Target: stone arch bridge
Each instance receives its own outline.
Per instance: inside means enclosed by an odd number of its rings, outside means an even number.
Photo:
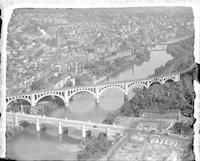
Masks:
[[[21,99],[29,102],[31,106],[36,106],[37,103],[43,98],[47,96],[56,96],[62,99],[66,106],[69,106],[69,101],[72,96],[80,92],[88,92],[92,94],[95,98],[97,103],[99,103],[99,99],[102,94],[102,93],[111,88],[115,88],[120,90],[124,93],[125,97],[128,96],[128,91],[132,88],[138,85],[142,85],[146,88],[148,88],[154,83],[164,84],[167,81],[171,80],[175,82],[179,81],[180,79],[180,75],[179,73],[177,74],[167,75],[163,76],[153,77],[145,79],[140,79],[128,81],[115,82],[111,82],[103,84],[92,86],[80,86],[69,88],[53,90],[35,91],[28,93],[24,93],[15,95],[11,95],[6,97],[6,105],[7,105],[13,101]]]

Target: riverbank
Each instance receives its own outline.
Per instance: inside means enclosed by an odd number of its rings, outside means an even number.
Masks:
[[[125,70],[129,67],[133,65],[138,65],[138,66],[145,62],[148,62],[150,59],[150,54],[151,52],[146,49],[145,48],[144,53],[136,53],[135,55],[116,59],[111,62],[106,62],[101,60],[101,61],[96,62],[92,62],[85,67],[85,69],[89,71],[92,75],[94,75],[98,78],[106,77],[105,81],[106,80],[108,80],[108,78],[113,76]],[[80,79],[79,81],[82,82],[84,82]],[[81,84],[83,85],[83,83],[78,83]],[[86,82],[85,84],[87,84]]]
[[[191,39],[191,37],[185,40],[182,40],[182,41],[171,44],[170,43],[167,47],[167,53],[171,55],[173,58],[173,59],[167,62],[165,66],[162,66],[156,69],[153,75],[155,76],[158,75],[167,74],[175,72],[182,71],[186,69],[192,64],[195,62],[194,59],[193,50],[194,52],[194,38],[192,37]]]
[[[123,65],[120,66],[115,68],[115,71],[113,71],[105,75],[107,78],[108,80],[108,78],[113,76],[125,70],[129,67],[133,65],[137,65],[138,66],[144,63],[144,62],[148,62],[150,59],[150,52],[148,52],[150,51],[146,52],[146,56],[145,54],[139,58],[136,57],[135,60],[130,61],[128,60],[125,61]]]
[[[146,50],[145,49],[144,53],[138,53],[135,55],[135,59],[130,61],[129,58],[126,59],[122,61],[120,65],[119,64],[115,64],[117,65],[116,68],[112,69],[115,71],[110,71],[110,73],[106,74],[106,76],[107,78],[115,75],[115,74],[119,74],[117,73],[121,72],[127,68],[132,65],[136,65],[138,66],[145,62],[148,62],[150,59],[150,51]]]

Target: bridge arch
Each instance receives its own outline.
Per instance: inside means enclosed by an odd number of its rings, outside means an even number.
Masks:
[[[87,89],[85,89],[81,90],[83,89],[72,92],[68,97],[68,100],[70,100],[70,98],[78,93],[85,92],[92,94],[96,99],[96,93],[92,91]]]
[[[170,79],[166,78],[163,83],[163,84],[167,82],[174,82],[175,84],[175,80],[172,78],[168,78]]]
[[[162,85],[162,82],[158,81],[154,81],[152,82],[148,85],[149,89],[152,85],[157,84]]]
[[[31,105],[31,103],[29,99],[25,98],[18,98],[11,100],[8,102],[7,101],[6,112],[11,112],[9,111],[15,112],[19,112],[30,113]],[[9,104],[17,100],[21,100],[26,102],[27,103],[29,104],[25,104],[21,105],[20,103],[16,106],[9,106]]]
[[[31,100],[25,97],[22,98],[18,97],[20,98],[16,97],[18,98],[14,98],[12,99],[6,98],[6,105],[7,105],[6,109],[10,103],[17,100],[23,100],[27,102],[32,106]]]
[[[134,83],[130,85],[130,83],[127,90],[127,94],[129,91],[129,90],[139,86],[144,86],[142,87],[148,88],[148,86],[146,84],[142,83]]]
[[[49,93],[51,94],[44,94],[44,95],[40,97],[35,100],[35,104],[36,106],[38,102],[42,99],[49,96],[56,96],[62,100],[65,105],[65,102],[64,97],[58,94],[51,93],[53,94]]]
[[[107,90],[113,88],[119,89],[120,90],[124,93],[125,93],[125,89],[121,87],[117,86],[108,86],[110,87],[106,87],[99,92],[99,98],[102,94],[103,93]]]

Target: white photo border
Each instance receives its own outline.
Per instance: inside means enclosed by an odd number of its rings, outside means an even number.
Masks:
[[[13,10],[19,8],[109,8],[128,7],[151,6],[179,6],[192,7],[194,15],[195,38],[194,51],[195,62],[200,64],[200,5],[200,0],[0,0],[0,5],[2,13],[2,30],[0,43],[1,51],[1,78],[0,84],[1,82],[0,89],[1,94],[0,103],[0,111],[2,116],[0,122],[0,157],[5,159],[6,155],[6,141],[5,137],[6,125],[6,99],[5,101],[6,95],[6,53],[7,31],[8,24],[10,20]],[[200,125],[200,119],[199,121],[200,115],[200,86],[198,81],[194,80],[194,87],[196,95],[194,105],[194,117],[196,121],[194,125],[194,146],[195,160],[200,160],[200,154],[199,156],[200,148],[200,141],[199,137]]]

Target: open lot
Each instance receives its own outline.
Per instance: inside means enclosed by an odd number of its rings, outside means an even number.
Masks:
[[[179,159],[181,151],[182,151],[180,147],[178,149],[178,141],[173,139],[160,137],[158,136],[138,135],[134,135],[130,136],[129,141],[122,146],[115,154],[112,159],[113,160],[132,160],[139,161],[143,160],[148,161],[176,161]]]

